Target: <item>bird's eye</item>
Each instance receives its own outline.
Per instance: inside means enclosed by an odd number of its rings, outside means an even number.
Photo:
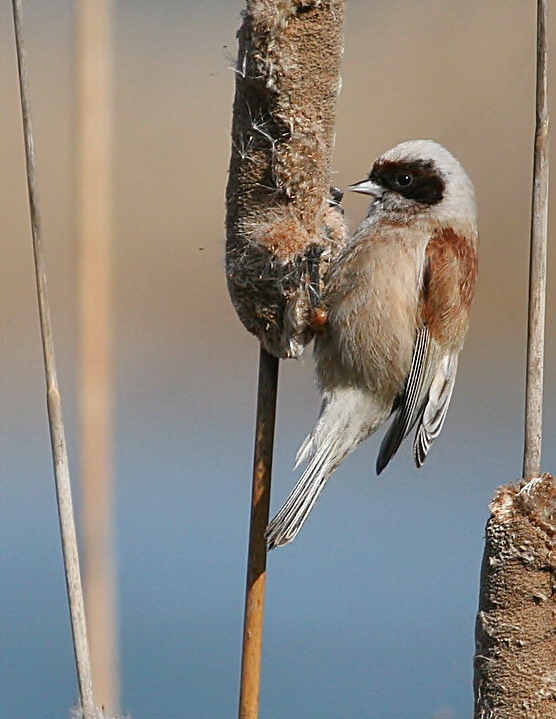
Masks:
[[[413,176],[408,173],[402,173],[397,176],[395,180],[397,185],[401,187],[407,187],[411,184],[413,180]]]

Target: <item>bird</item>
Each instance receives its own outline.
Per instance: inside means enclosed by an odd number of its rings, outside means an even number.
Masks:
[[[335,468],[362,442],[392,417],[379,449],[376,465],[377,475],[383,471],[414,427],[413,459],[417,468],[422,466],[432,444],[441,431],[452,395],[460,353],[469,324],[469,315],[475,291],[478,266],[477,210],[473,183],[459,161],[446,147],[432,140],[408,140],[397,145],[376,159],[367,178],[346,188],[373,198],[367,215],[331,266],[323,292],[313,353],[321,403],[319,418],[297,453],[295,467],[308,462],[298,482],[266,530],[267,551],[294,540]]]

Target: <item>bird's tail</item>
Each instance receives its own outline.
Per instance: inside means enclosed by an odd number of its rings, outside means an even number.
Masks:
[[[324,400],[319,419],[313,431],[306,439],[299,450],[296,460],[296,465],[309,458],[309,463],[285,503],[268,526],[266,536],[268,550],[289,543],[295,538],[315,504],[331,474],[345,457],[383,421],[383,414],[374,423],[372,409],[369,405],[369,397],[350,389],[347,396],[336,396]]]
[[[268,550],[287,543],[293,540],[308,516],[324,487],[327,480],[334,468],[330,466],[330,456],[332,452],[332,446],[323,445],[315,454],[282,507],[267,528],[266,537]]]

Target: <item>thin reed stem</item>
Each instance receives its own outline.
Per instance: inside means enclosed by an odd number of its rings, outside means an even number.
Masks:
[[[252,488],[250,529],[245,606],[239,710],[239,719],[257,719],[259,704],[266,576],[266,550],[265,533],[269,517],[271,482],[279,361],[261,346],[260,351],[256,428]]]
[[[78,682],[84,719],[97,719],[100,715],[95,706],[80,572],[70,479],[60,394],[57,379],[54,347],[47,292],[45,265],[36,179],[36,168],[28,89],[27,70],[23,39],[21,0],[12,0],[24,137],[29,202],[38,304],[47,392],[47,404],[62,547],[63,554]]]
[[[549,153],[549,120],[547,82],[547,26],[548,0],[537,0],[537,65],[536,88],[536,125],[534,147],[534,166],[530,252],[529,300],[526,389],[525,433],[524,444],[523,477],[529,479],[540,476],[541,467],[543,391],[545,306],[546,302],[546,267],[548,211]]]

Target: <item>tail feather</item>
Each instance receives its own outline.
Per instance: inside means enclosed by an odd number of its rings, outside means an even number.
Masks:
[[[324,399],[319,419],[313,431],[302,444],[296,458],[296,466],[303,461],[308,459],[309,463],[285,503],[268,526],[266,536],[268,550],[289,543],[294,539],[306,520],[322,491],[329,477],[344,458],[364,439],[382,423],[388,414],[388,410],[376,406],[373,400],[368,394],[349,388]]]
[[[301,464],[309,459],[314,453],[314,444],[313,440],[314,432],[308,435],[303,442],[299,448],[296,454],[295,460],[294,469],[297,469]]]
[[[324,397],[321,406],[318,420],[313,430],[305,439],[296,453],[294,470],[304,462],[309,460],[316,453],[320,443],[321,446],[327,443],[335,431],[335,423],[331,420],[338,412],[333,410],[338,406],[332,397]]]
[[[335,467],[330,465],[329,461],[332,450],[332,446],[322,446],[314,456],[284,504],[267,528],[266,537],[268,550],[281,545],[291,542],[295,537],[304,523],[321,493],[329,476]]]

